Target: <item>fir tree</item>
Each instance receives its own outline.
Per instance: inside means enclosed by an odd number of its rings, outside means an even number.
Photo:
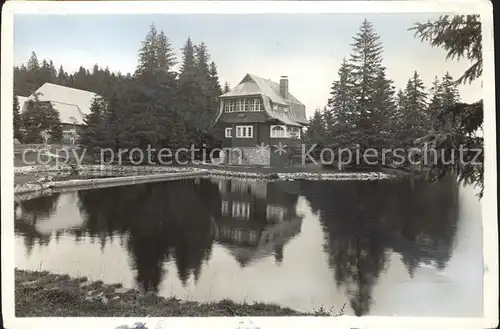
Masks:
[[[46,132],[49,134],[51,142],[60,142],[62,138],[62,131],[60,119],[58,111],[53,108],[50,102],[40,102],[36,94],[35,99],[27,101],[27,109],[21,114],[23,125],[26,131],[26,138],[25,142],[30,143],[43,143],[42,132]]]
[[[90,109],[90,113],[85,117],[84,122],[83,131],[80,137],[80,144],[93,151],[102,145],[103,139],[104,141],[103,135],[104,131],[102,130],[103,126],[103,116],[105,108],[103,100],[99,98],[94,98],[91,105]]]
[[[441,81],[440,91],[441,107],[444,110],[451,108],[457,104],[460,100],[459,93],[456,84],[451,75],[447,72],[443,77]],[[456,124],[459,119],[460,118],[456,117],[460,115],[452,112],[452,115],[448,116],[449,121],[445,122],[441,120],[440,124],[441,124],[448,129],[452,129],[456,127]]]
[[[381,69],[382,61],[382,46],[379,40],[379,36],[375,32],[371,23],[365,19],[362,24],[358,33],[354,38],[353,49],[349,62],[353,81],[352,94],[355,104],[354,120],[355,132],[355,139],[362,149],[373,146],[376,132],[372,128],[375,119],[373,118],[374,98],[378,76]]]
[[[371,118],[373,119],[372,130],[373,128],[372,135],[375,136],[374,146],[387,148],[395,145],[394,135],[397,125],[397,110],[394,98],[395,89],[394,91],[393,81],[387,78],[385,72],[385,67],[380,67],[374,86],[373,105]]]
[[[315,144],[321,147],[325,145],[325,138],[326,134],[325,125],[323,120],[323,116],[320,109],[316,109],[314,115],[309,121],[309,125],[305,133],[305,139],[308,144],[313,145]]]
[[[66,72],[65,72],[63,67],[62,64],[59,68],[57,75],[57,80],[58,84],[66,86],[68,81],[68,76]]]
[[[14,95],[13,100],[13,122],[14,138],[21,142],[23,141],[22,134],[22,120],[20,110],[18,97]]]
[[[330,142],[333,142],[343,147],[350,146],[355,142],[351,139],[350,132],[355,122],[355,106],[352,94],[353,81],[351,73],[351,68],[344,58],[338,73],[339,79],[333,82],[330,93],[331,97],[328,101],[328,107],[325,112],[324,117],[326,127],[331,138]]]
[[[33,72],[35,72],[34,73],[38,71],[40,67],[38,59],[36,53],[33,51],[27,63],[27,67],[28,71]]]
[[[225,94],[226,93],[230,91],[230,87],[227,81],[226,81],[224,85],[223,93]]]
[[[405,100],[402,113],[399,114],[403,116],[400,120],[401,124],[399,134],[399,138],[405,146],[409,146],[413,145],[416,139],[427,133],[430,127],[430,122],[427,109],[428,108],[427,101],[427,96],[425,92],[425,88],[423,82],[415,70],[413,77],[408,82],[405,91]]]
[[[215,115],[218,109],[217,107],[218,105],[218,101],[219,97],[222,93],[222,91],[219,80],[216,63],[212,61],[210,65],[209,72],[209,90],[211,102],[211,107],[210,108],[212,112],[211,115]]]
[[[447,58],[457,60],[467,58],[472,64],[457,81],[459,83],[469,83],[481,76],[483,67],[482,53],[481,17],[477,15],[442,15],[436,20],[423,23],[419,22],[409,29],[415,31],[415,36],[419,38],[423,41],[427,41],[433,46],[442,47],[447,53]]]
[[[429,111],[428,109],[429,115],[433,120],[434,121],[443,104],[442,95],[443,94],[442,90],[442,86],[437,76],[436,76],[433,81],[431,87],[429,91],[430,96]]]
[[[158,67],[159,69],[165,71],[163,72],[168,72],[172,70],[173,66],[177,65],[177,60],[176,60],[174,51],[168,39],[164,33],[162,29],[158,36],[156,43],[156,52]]]
[[[154,24],[152,24],[148,33],[145,39],[142,43],[142,46],[139,51],[139,60],[138,65],[136,69],[135,76],[141,76],[147,72],[151,72],[155,70],[159,67],[158,58],[157,54],[159,49],[158,44],[158,33],[156,28]],[[167,59],[162,57],[165,61],[162,65],[168,65]],[[167,47],[168,45],[167,43],[162,46]],[[161,50],[166,50],[165,48]]]

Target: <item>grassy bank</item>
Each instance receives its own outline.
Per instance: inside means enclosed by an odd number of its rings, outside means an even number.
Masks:
[[[46,272],[38,272],[19,270],[15,269],[15,311],[17,317],[50,316],[74,316],[78,317],[93,316],[107,316],[120,317],[124,316],[145,317],[196,316],[289,316],[312,315],[333,315],[322,309],[317,311],[313,314],[302,313],[275,305],[262,303],[248,304],[239,304],[227,300],[211,303],[202,303],[182,301],[175,298],[162,298],[151,293],[143,294],[135,290],[122,288],[120,284],[114,285],[106,285],[99,281],[95,282],[88,282],[86,278],[71,278],[66,275],[57,275]]]

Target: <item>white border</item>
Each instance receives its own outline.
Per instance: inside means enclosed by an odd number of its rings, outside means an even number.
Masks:
[[[149,1],[97,1],[93,2],[81,1],[9,1],[4,4],[2,14],[2,41],[1,110],[2,205],[1,209],[2,223],[2,312],[6,328],[40,328],[49,327],[114,328],[119,325],[143,321],[151,328],[160,323],[162,328],[185,328],[191,326],[222,329],[227,328],[235,329],[242,320],[251,321],[260,328],[299,328],[320,326],[326,328],[418,328],[442,328],[448,326],[455,328],[495,328],[498,324],[498,261],[496,159],[495,105],[494,93],[493,12],[491,3],[486,0],[436,0],[432,1],[329,1],[306,1],[302,2],[288,1],[259,1],[259,6],[251,1],[197,1],[194,7],[192,2],[172,1],[167,2]],[[482,318],[457,318],[369,316],[362,317],[344,316],[339,318],[303,317],[218,318],[102,318],[61,318],[14,318],[14,311],[14,256],[14,235],[6,232],[13,232],[13,209],[13,151],[12,134],[13,56],[13,13],[20,14],[155,14],[176,13],[180,14],[197,13],[243,14],[276,13],[427,13],[432,12],[475,13],[481,15],[483,24],[483,80],[485,156],[485,185],[482,203],[483,225],[483,251],[485,266],[483,291],[484,301]]]

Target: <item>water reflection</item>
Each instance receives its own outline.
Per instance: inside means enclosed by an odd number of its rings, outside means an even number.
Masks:
[[[18,266],[32,269],[37,262],[47,261],[51,270],[66,269],[72,256],[78,258],[78,266],[85,268],[93,262],[102,262],[100,277],[128,284],[124,278],[130,270],[136,287],[168,296],[185,292],[187,299],[200,300],[230,298],[239,301],[268,301],[308,311],[324,302],[338,305],[345,297],[351,309],[347,313],[358,315],[383,314],[384,310],[372,310],[375,304],[383,304],[386,297],[376,297],[375,287],[386,289],[392,284],[382,281],[382,274],[400,267],[405,269],[408,280],[414,279],[416,270],[426,266],[438,271],[445,269],[453,254],[459,217],[459,189],[452,176],[435,183],[416,181],[349,181],[333,182],[319,181],[267,182],[246,180],[196,179],[90,190],[45,197],[22,202],[16,208],[15,232],[26,253],[16,253]],[[61,257],[57,248],[61,237],[73,239],[75,245],[86,249]],[[124,253],[130,265],[110,263],[107,253],[118,261]],[[99,245],[100,254],[95,253],[91,245]],[[86,273],[78,269],[70,269],[71,274]],[[35,245],[45,251],[32,252]],[[480,221],[480,214],[474,213],[479,218],[465,219]],[[228,257],[238,265],[233,267]]]
[[[369,313],[372,297],[372,289],[381,273],[389,266],[387,260],[390,252],[401,254],[403,263],[412,278],[415,270],[422,263],[437,262],[439,269],[444,268],[451,255],[452,247],[458,216],[458,187],[452,176],[438,183],[432,184],[422,181],[377,181],[363,182],[359,181],[337,182],[303,182],[303,192],[309,201],[313,211],[319,213],[326,236],[325,250],[329,255],[329,263],[333,271],[337,287],[344,286],[349,297],[350,305],[356,315],[360,316]]]
[[[239,264],[243,267],[260,258],[273,255],[278,266],[283,260],[283,246],[293,237],[300,233],[302,219],[296,212],[297,195],[289,194],[285,189],[291,187],[293,183],[285,185],[279,183],[269,184],[263,181],[213,180],[218,184],[221,197],[221,209],[220,214],[214,222],[215,230],[215,240],[226,247],[237,260]]]

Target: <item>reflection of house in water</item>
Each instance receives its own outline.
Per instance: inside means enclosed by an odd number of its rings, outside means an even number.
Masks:
[[[261,258],[274,254],[277,262],[281,262],[283,255],[283,247],[289,240],[300,232],[302,219],[296,212],[297,195],[287,193],[289,186],[282,186],[293,184],[292,182],[282,183],[268,183],[263,181],[227,180],[217,180],[221,197],[221,216],[215,220],[215,239],[221,244],[228,248],[242,266]]]

